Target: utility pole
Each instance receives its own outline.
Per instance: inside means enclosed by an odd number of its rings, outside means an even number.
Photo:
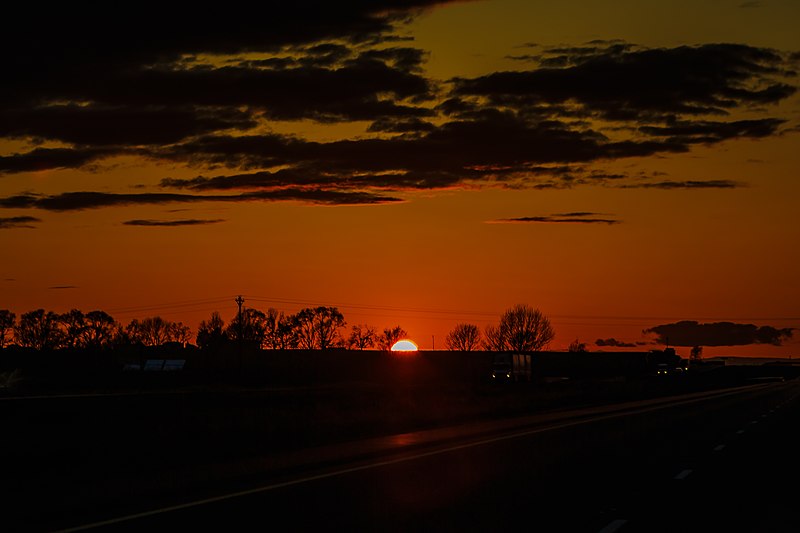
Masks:
[[[244,298],[240,294],[235,300],[238,306],[238,312],[237,316],[238,326],[238,345],[239,359],[238,364],[240,372],[242,370],[243,352],[243,334],[242,311],[242,306],[244,302]]]
[[[241,318],[242,306],[244,302],[244,299],[240,294],[235,300],[238,306],[238,318],[240,326],[241,328]]]

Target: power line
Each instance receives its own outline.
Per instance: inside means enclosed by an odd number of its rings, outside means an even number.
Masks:
[[[197,299],[166,303],[153,304],[138,306],[128,306],[124,307],[110,308],[107,312],[114,313],[122,313],[142,311],[179,308],[195,306],[196,305],[205,305],[213,303],[221,303],[229,300],[230,296],[223,296],[225,297],[220,297]]]
[[[352,310],[349,314],[357,316],[370,316],[386,318],[413,318],[431,320],[476,319],[499,319],[503,311],[469,310],[459,310],[442,308],[414,307],[360,303],[334,303],[303,299],[246,295],[249,301],[256,302],[301,306],[312,306],[327,305]],[[562,314],[550,314],[549,319],[568,325],[615,326],[627,321],[634,325],[646,325],[653,322],[694,320],[695,321],[732,321],[736,322],[749,321],[800,321],[800,317],[763,317],[698,316],[692,317],[669,315],[652,315],[640,316],[618,315]],[[128,315],[156,311],[162,314],[175,314],[183,312],[217,311],[219,305],[231,301],[231,295],[145,305],[117,307],[108,310],[109,314]]]

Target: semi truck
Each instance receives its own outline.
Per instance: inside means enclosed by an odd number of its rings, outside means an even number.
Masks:
[[[515,382],[531,380],[531,355],[518,353],[499,353],[494,356],[491,375],[492,381],[497,382],[513,381]]]

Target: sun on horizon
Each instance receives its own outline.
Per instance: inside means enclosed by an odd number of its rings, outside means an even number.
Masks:
[[[391,352],[414,352],[418,351],[418,346],[414,342],[410,340],[405,339],[397,342],[391,347]]]

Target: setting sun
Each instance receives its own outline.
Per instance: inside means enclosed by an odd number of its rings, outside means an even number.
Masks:
[[[391,347],[391,351],[396,352],[414,352],[418,350],[418,346],[413,342],[409,340],[400,340]]]

